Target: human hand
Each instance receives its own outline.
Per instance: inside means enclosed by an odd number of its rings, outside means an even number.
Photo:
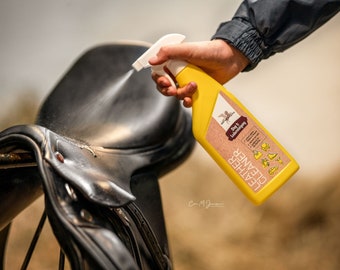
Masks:
[[[156,56],[148,60],[151,65],[158,65],[162,64],[168,60],[175,59],[183,60],[200,68],[210,76],[220,83],[223,84],[230,80],[243,70],[249,63],[249,60],[238,50],[223,40],[216,39],[211,41],[184,43],[165,46],[161,48]],[[156,82],[157,88],[164,96],[176,96],[178,99],[183,100],[183,105],[186,107],[192,107],[192,95],[197,91],[197,85],[194,81],[182,87],[174,88],[166,77],[153,73],[151,78]]]

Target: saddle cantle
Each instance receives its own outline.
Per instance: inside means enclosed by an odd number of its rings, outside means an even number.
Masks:
[[[47,98],[41,107],[35,124],[12,127],[0,133],[0,231],[23,209],[43,192],[45,196],[46,212],[56,236],[74,269],[168,269],[172,266],[170,262],[158,183],[158,177],[177,166],[188,156],[194,145],[191,129],[190,117],[176,99],[164,97],[157,92],[148,71],[133,73],[130,64],[148,48],[144,46],[129,44],[114,44],[96,47],[83,54],[63,77]]]

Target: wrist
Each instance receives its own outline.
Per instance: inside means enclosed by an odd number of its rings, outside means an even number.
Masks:
[[[251,62],[250,61],[244,54],[244,53],[237,48],[231,44],[228,43],[228,41],[222,40],[225,44],[226,43],[230,50],[232,55],[232,59],[236,68],[238,72],[242,72]]]
[[[214,39],[216,40],[211,41],[215,43],[216,51],[218,51],[218,57],[221,61],[221,65],[224,67],[225,71],[226,80],[228,80],[235,76],[239,73],[243,71],[250,63],[250,60],[239,50],[231,44],[230,45],[227,41],[220,39]]]
[[[259,34],[255,28],[250,24],[243,20],[233,19],[233,20],[223,23],[220,25],[212,39],[220,39],[225,41],[231,45],[239,51],[249,60],[249,64],[245,67],[244,71],[252,69],[256,67],[259,62],[263,59],[262,40]]]

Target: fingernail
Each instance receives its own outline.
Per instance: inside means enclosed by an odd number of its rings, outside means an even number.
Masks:
[[[198,85],[194,82],[191,82],[189,83],[191,87],[196,88],[197,86]]]
[[[194,82],[190,82],[189,85],[189,90],[194,91],[197,89],[197,84]]]

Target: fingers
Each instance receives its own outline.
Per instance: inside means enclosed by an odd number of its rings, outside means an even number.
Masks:
[[[183,106],[188,108],[192,106],[192,95],[196,92],[197,88],[196,83],[192,82],[188,84],[183,87],[179,87],[177,88],[172,86],[170,81],[166,77],[157,75],[158,74],[153,73],[152,78],[156,83],[157,88],[159,92],[166,96],[174,96],[178,99],[183,101]],[[149,63],[152,65],[159,65],[165,62],[170,59],[185,59],[191,55],[192,49],[192,45],[187,43],[183,43],[179,45],[170,45],[162,47],[159,51],[157,55],[149,59]]]
[[[183,101],[183,105],[188,108],[192,106],[192,95],[196,92],[197,88],[197,84],[195,82],[191,82],[186,85],[183,87],[176,88],[172,86],[170,82],[166,77],[157,75],[158,74],[153,73],[152,78],[156,83],[157,88],[159,92],[166,96],[174,96],[178,99]]]
[[[197,88],[197,86],[195,82],[190,82],[190,83],[181,88],[178,88],[177,91],[177,95],[176,95],[178,99],[183,100],[187,97],[191,98],[194,93],[196,92]]]
[[[185,97],[183,100],[183,106],[187,108],[193,107],[191,106],[193,105],[192,98],[186,97]]]
[[[172,86],[171,83],[166,77],[157,75],[156,73],[152,73],[152,79],[155,81],[157,89],[160,92],[164,95],[167,96],[175,96],[177,92],[177,89]]]

